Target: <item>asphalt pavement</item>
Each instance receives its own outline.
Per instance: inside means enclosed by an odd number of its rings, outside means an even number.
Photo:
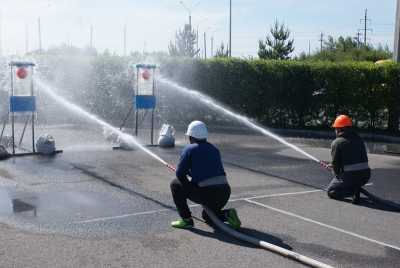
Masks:
[[[55,137],[58,149],[63,149],[64,153],[51,157],[34,156],[13,158],[0,162],[0,267],[304,267],[301,264],[235,239],[197,219],[192,230],[177,230],[170,227],[169,223],[178,217],[170,193],[169,184],[175,175],[160,163],[139,150],[113,150],[113,145],[105,141],[101,129],[92,128],[86,129],[65,125],[52,127],[39,127],[38,134],[50,133]],[[210,126],[210,141],[220,148],[228,178],[232,188],[231,200],[228,205],[237,209],[243,225],[240,231],[249,235],[299,253],[335,267],[397,267],[400,262],[400,234],[398,226],[400,214],[385,206],[373,203],[364,196],[359,205],[328,199],[324,190],[331,178],[331,174],[309,159],[269,138],[249,132],[231,131],[214,131]],[[370,164],[373,169],[372,179],[366,189],[380,197],[400,204],[400,157],[395,155],[369,154]],[[329,160],[330,154],[325,142],[311,142],[307,139],[288,139],[307,152],[322,160]],[[172,165],[177,163],[180,151],[187,142],[182,133],[178,131],[176,147],[171,149],[147,147]],[[200,217],[202,208],[191,203],[193,215]],[[149,143],[148,132],[143,132],[141,138],[144,143]]]

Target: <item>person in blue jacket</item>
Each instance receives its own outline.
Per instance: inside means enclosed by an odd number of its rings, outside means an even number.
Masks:
[[[194,202],[205,206],[212,210],[223,222],[227,222],[232,227],[236,229],[240,228],[241,223],[238,217],[235,209],[222,210],[227,203],[231,193],[231,189],[228,183],[222,162],[219,150],[213,145],[207,141],[208,135],[208,131],[206,125],[200,121],[194,121],[189,124],[186,134],[189,138],[190,144],[183,149],[177,168],[176,173],[177,178],[172,181],[170,186],[174,202],[181,219],[172,222],[171,226],[177,228],[191,228],[194,224],[187,202],[188,199]],[[207,223],[211,223],[211,220],[203,209],[202,216]]]

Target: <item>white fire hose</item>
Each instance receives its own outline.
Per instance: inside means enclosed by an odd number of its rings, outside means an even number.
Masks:
[[[203,205],[204,209],[214,224],[224,232],[242,241],[244,241],[278,254],[285,257],[306,265],[310,267],[321,268],[333,268],[333,266],[326,264],[286,249],[272,244],[241,233],[229,227],[225,224],[215,215],[213,211]]]

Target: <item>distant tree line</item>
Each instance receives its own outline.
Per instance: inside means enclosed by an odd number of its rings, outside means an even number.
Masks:
[[[270,29],[264,40],[258,40],[258,56],[260,59],[277,60],[287,60],[291,59],[298,60],[330,61],[334,62],[349,61],[374,61],[383,60],[391,58],[392,54],[387,46],[378,45],[377,48],[370,44],[363,44],[351,37],[340,36],[336,39],[332,36],[328,36],[328,39],[324,42],[321,50],[315,51],[311,54],[302,53],[296,57],[291,57],[295,48],[294,45],[295,41],[291,37],[291,32],[288,27],[276,20]],[[195,32],[191,29],[189,25],[185,25],[183,30],[178,30],[175,37],[175,41],[170,43],[169,50],[170,56],[177,57],[184,57],[193,58],[198,56],[199,50],[195,48],[199,38]],[[214,56],[217,57],[228,57],[230,48],[226,49],[223,42]]]

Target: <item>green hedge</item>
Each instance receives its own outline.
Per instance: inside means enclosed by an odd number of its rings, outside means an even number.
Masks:
[[[353,117],[358,128],[386,130],[393,132],[399,132],[400,98],[400,65],[394,64],[385,64],[379,65],[363,62],[339,63],[296,61],[276,61],[254,60],[224,59],[213,59],[209,60],[170,60],[162,65],[162,74],[186,86],[200,91],[213,97],[237,111],[251,117],[268,126],[298,128],[308,127],[313,128],[328,127],[337,115],[343,113],[349,114]]]

